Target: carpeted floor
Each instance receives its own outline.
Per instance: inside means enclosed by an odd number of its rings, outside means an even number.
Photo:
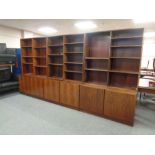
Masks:
[[[98,135],[101,134],[113,135],[128,134],[126,135],[137,134],[155,134],[155,101],[146,100],[140,105],[139,103],[136,109],[136,114],[134,127],[132,127],[119,123],[89,114],[81,112],[61,106],[44,101],[34,98],[16,92],[5,95],[0,95],[0,134],[28,134],[37,135],[58,134],[62,135],[67,134],[93,135],[92,134]]]

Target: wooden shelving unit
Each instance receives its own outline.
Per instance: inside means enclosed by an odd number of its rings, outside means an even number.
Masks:
[[[48,52],[47,56],[48,62],[48,75],[49,77],[53,77],[62,78],[63,76],[63,36],[58,36],[54,37],[49,37],[48,40]]]
[[[64,36],[64,78],[67,79],[79,81],[82,81],[83,71],[83,61],[84,45],[84,34],[79,34],[77,35],[68,35]]]
[[[135,29],[131,30],[124,30],[112,31],[111,51],[111,61],[109,81],[109,85],[113,86],[122,87],[132,88],[136,88],[138,83],[140,66],[141,58],[142,47],[143,37],[143,30],[141,29]]]
[[[109,32],[98,32],[96,33],[92,33],[86,34],[86,38],[85,53],[85,58],[84,75],[84,79],[86,82],[90,82],[99,84],[103,84],[107,85],[108,83],[109,70],[110,56],[110,49],[111,33]]]
[[[48,39],[44,38],[34,38],[33,41],[33,45],[34,61],[34,73],[35,75],[46,76],[47,69],[46,64],[47,66],[46,59],[46,52],[47,54],[46,47],[46,40]]]
[[[91,33],[70,35],[56,36],[44,38],[35,38],[21,39],[21,46],[22,52],[21,56],[22,66],[22,74],[20,80],[20,89],[23,93],[61,104],[65,106],[74,108],[108,118],[128,124],[133,126],[134,118],[134,114],[136,102],[137,88],[139,77],[141,58],[143,39],[143,29],[130,29]]]
[[[28,39],[30,38],[26,39],[22,39],[20,40],[21,44],[21,54],[22,70],[23,74],[33,74],[33,54],[32,43],[32,39]]]

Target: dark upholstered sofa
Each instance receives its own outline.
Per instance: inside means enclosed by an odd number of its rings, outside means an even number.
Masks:
[[[6,44],[4,43],[0,43],[0,93],[6,91],[8,91],[14,89],[18,89],[18,83],[17,79],[13,73],[12,72],[12,67],[10,67],[16,63],[16,49],[14,48],[6,48]],[[10,66],[5,65],[3,64],[10,64]]]

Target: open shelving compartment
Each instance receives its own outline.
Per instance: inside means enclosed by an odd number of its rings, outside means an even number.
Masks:
[[[22,68],[23,74],[33,74],[33,58],[32,43],[32,39],[26,38],[28,39],[22,39],[20,40],[21,44],[21,54]]]
[[[84,43],[84,34],[79,34],[75,35],[68,35],[64,36],[64,73],[65,79],[75,80],[78,81],[82,81],[83,69],[83,59]]]
[[[22,66],[22,70],[23,74],[33,74],[33,64],[27,64],[23,63]]]
[[[85,64],[84,68],[85,72],[85,81],[88,82],[107,85],[108,84],[109,68],[110,47],[110,40],[111,42],[110,32],[95,32],[97,33],[92,33],[86,34],[86,39],[85,52]]]
[[[124,30],[112,31],[111,51],[111,61],[110,66],[109,85],[111,86],[124,87],[128,88],[132,88],[136,89],[137,87],[139,77],[139,73],[141,60],[142,44],[143,40],[143,29],[131,29],[129,30]]]
[[[63,76],[63,36],[57,36],[55,37],[49,37],[48,40],[48,52],[47,56],[48,54],[47,60],[48,58],[48,76],[51,77],[62,78]]]
[[[47,70],[46,57],[46,38],[34,38],[33,41],[33,45],[34,61],[34,71],[35,75],[44,76],[46,76],[47,72],[46,74]]]
[[[119,87],[126,88],[135,89],[137,88],[138,78],[139,80],[139,75],[137,74],[128,73],[122,72],[123,73],[119,72],[111,72],[110,75],[109,84],[110,86]]]
[[[24,39],[21,39],[20,41],[21,47],[32,47],[32,38],[28,38]]]

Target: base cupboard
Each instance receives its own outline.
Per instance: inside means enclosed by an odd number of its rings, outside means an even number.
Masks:
[[[60,80],[49,78],[42,77],[38,76],[22,75],[20,78],[20,91],[25,94],[40,98],[69,107],[77,109],[100,116],[107,118],[124,123],[129,125],[133,125],[134,121],[134,114],[136,102],[136,91],[134,90],[128,90],[121,88],[119,88],[103,86],[98,85],[72,81],[70,80]]]

